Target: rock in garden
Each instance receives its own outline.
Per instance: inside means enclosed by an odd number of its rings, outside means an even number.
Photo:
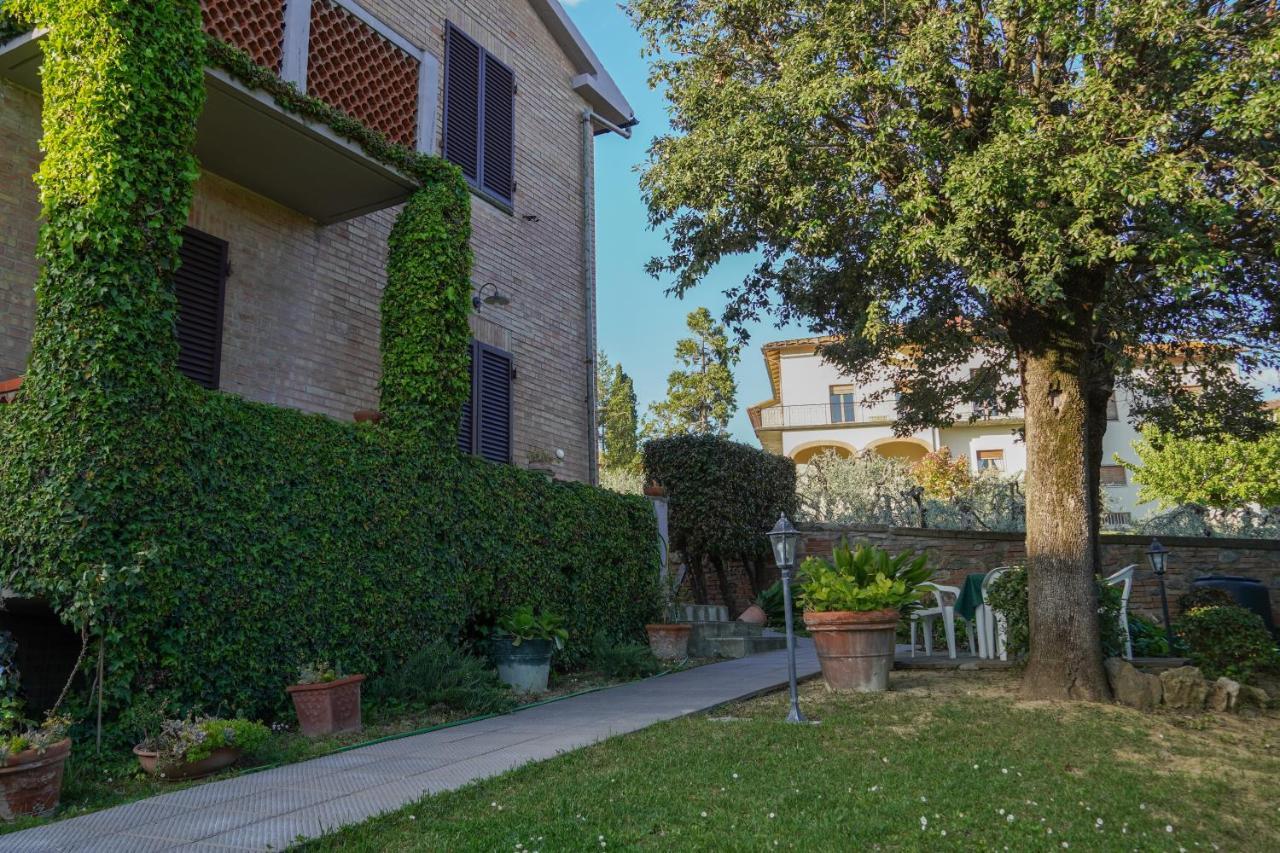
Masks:
[[[1151,710],[1160,704],[1163,690],[1160,678],[1154,675],[1140,672],[1133,665],[1121,658],[1112,657],[1105,660],[1105,667],[1112,691],[1117,701],[1128,706],[1145,711]]]
[[[1221,677],[1209,687],[1208,706],[1210,710],[1221,712],[1230,712],[1236,709],[1241,687],[1240,683],[1225,677]]]
[[[1162,683],[1164,704],[1168,707],[1176,709],[1203,710],[1209,691],[1209,684],[1205,681],[1201,672],[1197,667],[1185,666],[1163,671],[1159,677]]]
[[[1239,689],[1239,693],[1237,701],[1237,709],[1263,709],[1267,707],[1269,700],[1269,696],[1266,691],[1259,688],[1247,685],[1241,685]]]

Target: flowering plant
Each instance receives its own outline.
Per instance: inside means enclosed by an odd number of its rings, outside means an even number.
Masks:
[[[158,754],[158,766],[169,766],[197,762],[209,757],[215,750],[230,747],[249,753],[262,745],[270,736],[270,730],[263,724],[242,719],[226,719],[190,716],[184,719],[168,719],[163,721],[157,733],[144,739],[138,748]]]

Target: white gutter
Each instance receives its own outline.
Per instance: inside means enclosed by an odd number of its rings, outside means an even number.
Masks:
[[[596,286],[594,248],[594,193],[592,168],[596,128],[601,127],[626,139],[631,139],[632,131],[607,120],[590,109],[584,109],[581,117],[582,131],[581,176],[582,215],[581,219],[582,283],[584,302],[586,352],[584,362],[587,372],[587,437],[589,481],[593,486],[599,484],[596,376],[597,331],[596,324]]]

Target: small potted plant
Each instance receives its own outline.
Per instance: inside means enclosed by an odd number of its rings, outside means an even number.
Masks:
[[[557,455],[538,448],[530,450],[527,455],[529,470],[541,473],[550,480],[554,480],[556,476],[556,467],[563,458],[563,451],[557,451]]]
[[[149,734],[133,750],[143,770],[148,774],[170,781],[180,781],[204,777],[231,766],[246,752],[251,752],[259,747],[268,739],[270,732],[264,724],[241,719],[224,719],[190,716],[184,719],[168,719],[161,722],[159,730],[153,735]]]
[[[674,618],[676,597],[680,583],[679,577],[668,576],[664,584],[664,608],[667,622],[646,624],[646,632],[651,652],[661,661],[681,661],[688,658],[688,647],[692,631],[691,624],[677,622]]]
[[[800,566],[800,600],[804,607],[804,622],[814,641],[824,679],[829,689],[840,691],[874,692],[887,690],[895,649],[897,623],[903,614],[915,606],[924,593],[918,587],[932,576],[926,555],[908,551],[892,557],[882,548],[860,545],[851,550],[843,539],[834,550],[832,561],[811,557]]]
[[[298,683],[285,688],[292,698],[302,734],[309,736],[317,736],[360,730],[362,726],[361,713],[361,685],[365,678],[363,674],[343,676],[340,670],[324,662],[314,662],[300,666]]]
[[[0,734],[0,794],[2,798],[0,818],[8,820],[24,816],[45,816],[55,811],[59,803],[64,767],[71,750],[71,740],[66,734],[71,721],[64,717],[50,715],[39,727],[21,721],[17,705],[7,704],[1,713],[6,717],[6,731]]]
[[[518,607],[499,620],[490,638],[492,654],[500,679],[519,693],[541,693],[547,690],[551,659],[554,651],[562,649],[568,636],[562,616],[546,611],[536,613],[530,604]]]

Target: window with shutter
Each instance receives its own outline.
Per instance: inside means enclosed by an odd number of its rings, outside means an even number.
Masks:
[[[184,375],[205,388],[217,389],[219,381],[228,243],[222,240],[191,228],[185,228],[180,252],[180,265],[172,278],[178,305],[176,330],[179,346],[179,369]]]
[[[1106,486],[1123,486],[1127,485],[1127,471],[1122,465],[1102,465],[1100,469],[1100,484]]]
[[[512,383],[514,368],[513,356],[508,352],[480,342],[471,341],[469,365],[471,384],[470,398],[463,407],[458,437],[458,447],[462,452],[475,454],[493,462],[512,463],[513,392]]]
[[[444,117],[444,153],[447,159],[460,166],[471,185],[485,195],[507,205],[512,203],[514,192],[514,118],[515,76],[513,71],[451,23],[446,26]]]

